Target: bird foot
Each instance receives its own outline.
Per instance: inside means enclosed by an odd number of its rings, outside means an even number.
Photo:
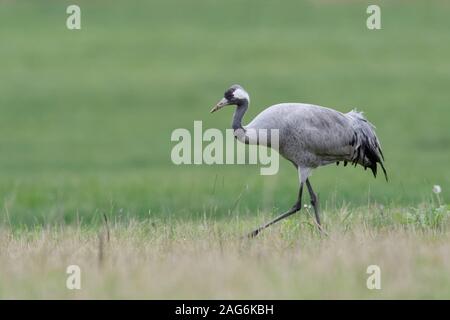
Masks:
[[[253,231],[248,234],[247,237],[249,239],[255,238],[259,233],[261,230],[259,229],[257,229]]]
[[[319,234],[324,236],[328,237],[329,235],[322,226],[321,224],[316,223],[317,226],[319,231]]]

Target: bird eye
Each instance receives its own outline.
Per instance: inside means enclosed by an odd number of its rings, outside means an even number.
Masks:
[[[224,97],[228,100],[232,100],[234,97],[233,92],[235,91],[230,89],[228,90],[224,93]]]

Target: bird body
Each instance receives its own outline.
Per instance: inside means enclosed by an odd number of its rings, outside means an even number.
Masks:
[[[302,194],[304,183],[307,186],[314,209],[317,224],[321,230],[317,196],[311,186],[309,179],[312,170],[327,164],[343,161],[345,166],[349,162],[355,165],[362,165],[365,169],[369,167],[376,178],[378,164],[380,165],[387,180],[387,175],[383,163],[384,158],[379,141],[374,131],[374,127],[360,112],[354,111],[344,113],[328,108],[311,104],[295,103],[283,103],[274,105],[267,108],[259,114],[246,126],[242,126],[242,120],[249,106],[250,99],[248,93],[239,85],[233,85],[224,93],[224,97],[210,112],[214,112],[228,105],[236,105],[232,123],[232,127],[236,138],[246,144],[260,144],[259,131],[264,130],[269,136],[272,129],[278,130],[278,144],[277,151],[285,158],[293,163],[298,170],[300,187],[297,201],[291,209],[252,232],[249,236],[254,237],[262,230],[301,209]],[[270,136],[266,141],[271,141]]]
[[[242,128],[255,130],[262,129],[279,129],[279,153],[284,157],[298,166],[312,169],[328,164],[342,161],[351,162],[367,167],[373,168],[375,176],[377,165],[382,158],[381,148],[372,126],[359,112],[353,111],[345,114],[332,109],[315,105],[298,103],[281,103],[269,107],[256,116],[250,123]],[[368,147],[373,153],[365,154]]]

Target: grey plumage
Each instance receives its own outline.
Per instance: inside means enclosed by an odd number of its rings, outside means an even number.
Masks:
[[[345,115],[350,118],[355,135],[354,140],[351,141],[354,148],[353,153],[352,161],[355,165],[360,164],[365,168],[369,167],[372,171],[375,178],[377,174],[377,166],[379,163],[387,181],[388,179],[387,173],[383,163],[384,159],[380,143],[374,131],[375,127],[363,117],[362,112],[352,111]]]
[[[340,161],[345,161],[371,168],[375,177],[379,163],[385,173],[382,161],[383,157],[380,144],[375,134],[373,125],[368,122],[361,113],[354,111],[344,114],[335,110],[315,105],[295,103],[284,103],[271,106],[255,117],[244,129],[279,129],[279,153],[284,157],[298,166],[313,169],[328,164]]]
[[[319,228],[320,222],[318,209],[317,198],[308,179],[313,169],[332,163],[344,162],[344,166],[349,163],[371,169],[375,178],[377,174],[377,166],[380,165],[387,180],[387,174],[383,163],[384,159],[380,143],[376,135],[374,126],[364,117],[362,113],[354,110],[345,114],[329,108],[309,104],[295,103],[285,103],[277,104],[267,108],[258,115],[246,126],[242,126],[242,119],[249,106],[249,95],[240,85],[233,85],[225,93],[223,98],[211,112],[217,111],[227,105],[236,105],[232,126],[235,131],[236,138],[245,143],[256,143],[245,133],[251,129],[257,131],[261,129],[269,130],[274,129],[279,129],[279,153],[294,164],[299,171],[300,189],[298,201],[289,211],[251,233],[251,237],[257,235],[261,230],[301,209],[301,196],[304,183],[307,184]]]

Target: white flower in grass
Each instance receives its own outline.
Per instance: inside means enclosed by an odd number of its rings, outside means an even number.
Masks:
[[[434,185],[432,191],[436,194],[440,194],[442,190],[440,186],[438,185]]]

